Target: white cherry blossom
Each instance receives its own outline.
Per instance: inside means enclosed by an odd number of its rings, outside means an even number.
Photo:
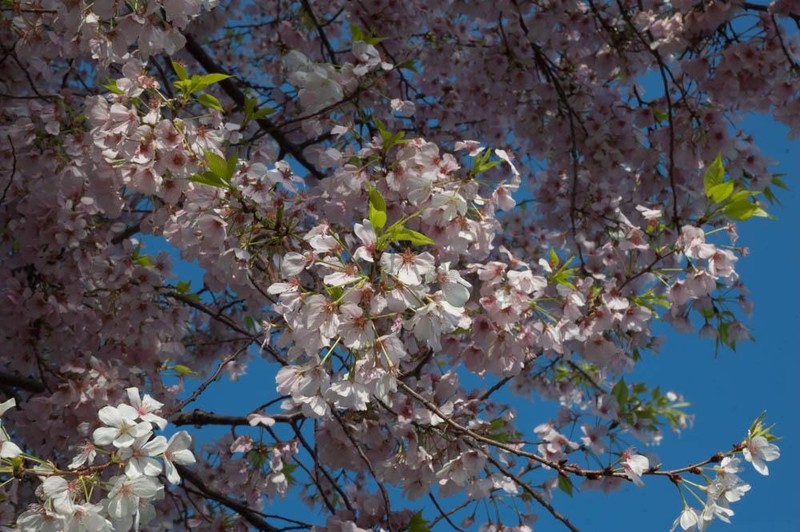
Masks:
[[[191,436],[185,431],[179,431],[170,438],[167,444],[167,448],[163,452],[163,457],[166,475],[170,483],[175,484],[180,483],[180,477],[174,464],[184,465],[195,464],[196,460],[190,449],[192,442]]]
[[[780,450],[778,446],[769,442],[764,436],[756,436],[749,441],[747,445],[743,450],[744,459],[751,463],[757,472],[765,476],[769,474],[769,470],[766,462],[777,460],[780,456]]]
[[[150,421],[135,422],[139,417],[139,413],[134,407],[121,403],[118,407],[106,406],[99,411],[99,418],[107,426],[96,429],[93,434],[94,443],[98,445],[107,445],[111,443],[116,447],[128,447],[132,445],[136,438],[144,437],[152,432]]]

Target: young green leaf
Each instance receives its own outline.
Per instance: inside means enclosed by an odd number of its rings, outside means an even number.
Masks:
[[[265,106],[257,110],[253,113],[253,119],[258,120],[262,119],[270,115],[276,111],[273,108]]]
[[[710,197],[710,189],[714,186],[722,183],[724,178],[724,167],[722,161],[721,154],[718,154],[710,166],[706,170],[704,177],[704,186],[707,197]]]
[[[177,375],[184,377],[192,377],[197,376],[200,374],[187,366],[179,364],[175,364],[172,368]]]
[[[226,160],[220,156],[210,151],[203,151],[210,171],[224,181],[228,175],[228,165]]]
[[[771,179],[771,183],[779,188],[783,189],[788,191],[789,189],[787,185],[785,183],[781,178],[784,174],[774,174]]]
[[[107,89],[110,93],[121,95],[119,94],[124,94],[124,91],[118,87],[116,82],[115,80],[111,80],[106,84],[102,86]]]
[[[189,176],[189,181],[194,183],[220,188],[226,189],[229,187],[228,183],[214,173],[210,172],[201,172]]]
[[[352,23],[350,25],[350,30],[353,42],[360,41],[364,41],[365,38],[363,30],[358,26]]]
[[[550,251],[549,255],[548,262],[551,268],[557,268],[559,264],[559,258],[554,248],[551,248]]]
[[[413,245],[421,246],[424,245],[436,245],[435,241],[420,233],[407,228],[398,228],[392,232],[391,240],[398,241],[405,241],[409,242]]]
[[[223,111],[223,107],[217,98],[207,93],[203,93],[197,97],[197,101],[202,105],[208,108],[213,109],[219,111]]]
[[[192,76],[191,81],[191,93],[199,92],[209,86],[229,78],[232,76],[226,74],[212,73],[201,76]]]
[[[226,181],[230,182],[236,170],[238,163],[238,159],[235,155],[231,155],[226,162],[226,170],[227,172],[226,177]]]
[[[558,480],[558,485],[559,489],[571,497],[573,494],[573,484],[570,478],[565,475],[559,473]]]
[[[628,388],[623,378],[619,381],[618,381],[611,391],[611,395],[616,399],[620,407],[624,407],[627,401],[628,393]]]
[[[726,215],[735,220],[740,221],[744,221],[754,216],[763,217],[770,217],[770,215],[759,206],[747,199],[738,199],[740,200],[733,201],[726,205],[723,210]]]
[[[658,122],[663,122],[669,119],[669,115],[666,111],[653,107],[651,108],[653,115],[654,119]]]
[[[409,523],[407,530],[409,532],[430,532],[427,522],[424,518],[421,511],[420,511],[413,515]]]
[[[727,181],[711,186],[706,192],[708,199],[713,203],[719,203],[725,200],[733,193],[734,187],[734,183],[731,181]]]
[[[188,79],[188,75],[184,67],[179,63],[173,60],[171,61],[173,69],[180,80],[184,81]]]
[[[382,229],[385,225],[387,220],[386,205],[385,201],[380,192],[371,185],[369,185],[369,220],[375,230],[378,231]]]

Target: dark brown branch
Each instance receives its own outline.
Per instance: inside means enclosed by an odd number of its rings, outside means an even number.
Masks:
[[[356,512],[347,495],[328,471],[319,463],[318,456],[315,449],[311,447],[307,440],[303,435],[297,423],[292,423],[291,426],[297,438],[301,445],[309,454],[314,462],[315,469],[321,471],[328,481],[333,489],[338,493],[347,509],[355,516]],[[333,508],[333,504],[327,503],[327,499],[321,486],[319,485],[318,480],[314,480],[317,486],[321,495],[330,508]],[[335,508],[330,511],[335,514]]]
[[[672,220],[676,228],[680,227],[680,222],[678,212],[678,202],[677,189],[675,179],[675,158],[674,154],[675,146],[674,115],[672,97],[670,93],[670,85],[667,76],[668,73],[673,80],[671,72],[658,51],[651,46],[653,41],[652,35],[648,32],[650,43],[639,30],[634,23],[629,12],[626,11],[621,1],[617,0],[617,4],[621,15],[630,28],[641,42],[643,46],[654,58],[658,66],[667,105],[669,137],[669,146],[668,175],[673,203],[672,214]]]
[[[111,239],[111,243],[115,245],[119,244],[128,238],[140,232],[141,230],[141,220],[131,226],[128,226],[124,231],[115,236]]]
[[[571,175],[570,210],[571,235],[577,251],[582,270],[587,271],[581,245],[578,240],[576,216],[578,183],[579,179],[579,153],[577,145],[576,119],[583,125],[580,117],[571,104],[569,98],[558,77],[554,71],[554,67],[557,68],[540,47],[531,39],[529,29],[526,24],[520,7],[517,0],[512,0],[518,15],[518,21],[525,36],[534,53],[534,61],[548,82],[553,86],[559,99],[566,109],[571,141],[570,143]],[[498,25],[503,32],[502,19]]]
[[[8,386],[19,389],[35,393],[43,393],[46,389],[45,385],[40,381],[17,375],[0,372],[0,386]]]
[[[327,50],[331,63],[337,64],[336,53],[331,44],[323,28],[320,24],[312,8],[307,0],[300,0],[304,9],[308,14],[317,31],[320,38],[323,49]]]
[[[556,519],[560,521],[572,532],[578,532],[578,528],[571,523],[568,518],[559,512],[545,499],[543,495],[532,489],[529,485],[516,475],[510,471],[494,458],[493,458],[489,452],[484,451],[486,457],[489,462],[502,473],[511,479],[542,506]]]
[[[506,385],[513,377],[509,376],[505,377],[496,383],[485,392],[479,396],[478,400],[482,402],[488,399],[492,394],[500,389]]]
[[[458,532],[463,532],[463,530],[459,527],[451,520],[449,516],[442,508],[434,496],[432,492],[428,493],[429,498],[432,502],[440,514],[440,517],[444,519],[452,528]]]
[[[227,365],[247,350],[248,345],[245,345],[221,360],[214,372],[203,382],[198,386],[188,398],[178,403],[174,410],[176,412],[181,410],[186,406],[194,401],[214,382],[220,377],[223,370]]]
[[[208,487],[204,481],[195,473],[191,470],[179,464],[174,464],[181,478],[188,481],[194,485],[197,491],[207,498],[220,503],[241,515],[247,522],[258,530],[273,532],[279,532],[280,529],[272,526],[263,519],[256,510],[252,509],[245,504],[230,498]]]
[[[378,477],[373,467],[371,462],[346,425],[344,421],[339,414],[332,407],[331,412],[350,442],[356,450],[373,478],[377,484],[384,502],[384,514],[387,526],[390,532],[392,529],[390,519],[390,506],[389,497],[383,484]]]
[[[236,426],[249,426],[249,420],[244,416],[230,416],[217,414],[196,409],[190,412],[181,413],[171,418],[171,422],[178,426],[186,425],[205,426],[211,425]],[[273,419],[278,423],[290,423],[301,419],[304,417],[300,412],[292,414],[284,414],[270,415],[269,417]]]
[[[9,181],[4,188],[2,195],[0,198],[0,204],[2,204],[6,197],[8,191],[10,187],[13,182],[17,167],[17,160],[15,148],[10,135],[6,135],[11,149],[12,161],[12,165],[10,173]]]

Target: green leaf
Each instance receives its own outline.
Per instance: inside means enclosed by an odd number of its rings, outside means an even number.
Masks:
[[[380,192],[371,185],[369,185],[369,220],[375,230],[380,231],[385,225],[387,220],[386,207],[385,201]]]
[[[213,73],[200,76],[192,76],[191,81],[191,93],[199,92],[209,86],[229,78],[231,77],[230,75],[217,73]]]
[[[628,388],[623,378],[622,380],[618,381],[611,391],[611,395],[616,398],[620,408],[624,408],[624,406],[627,402],[628,392]]]
[[[358,26],[352,23],[350,25],[350,30],[353,42],[360,41],[364,41],[365,38],[363,30]]]
[[[765,217],[771,216],[759,206],[747,199],[739,199],[741,200],[733,201],[726,205],[724,209],[724,213],[731,218],[738,221],[744,221],[754,216]]]
[[[250,463],[253,467],[257,469],[261,467],[265,463],[266,459],[265,455],[257,449],[252,449],[248,452],[247,457]]]
[[[230,181],[234,173],[237,162],[236,157],[232,156],[227,160],[213,152],[205,150],[204,153],[209,169],[212,173],[218,177],[227,185]]]
[[[273,108],[265,106],[255,111],[253,115],[253,119],[258,120],[262,119],[270,115],[276,111]]]
[[[474,171],[475,175],[485,172],[489,170],[501,162],[500,160],[491,161],[489,160],[493,152],[492,149],[485,149],[475,157],[473,173]]]
[[[424,245],[436,245],[435,241],[420,233],[407,228],[400,228],[392,231],[392,241],[405,241],[409,242],[413,245],[421,246]]]
[[[175,70],[176,74],[180,80],[184,81],[188,79],[188,75],[185,69],[182,65],[177,62],[173,60],[171,61],[173,69]]]
[[[340,286],[326,286],[325,288],[329,296],[333,301],[337,301],[342,297],[344,293],[344,289]]]
[[[731,181],[727,181],[710,187],[706,192],[707,196],[712,203],[719,203],[725,200],[733,193],[734,187],[734,183]]]
[[[558,284],[565,286],[571,289],[575,290],[577,289],[573,283],[569,280],[572,276],[575,270],[573,269],[567,269],[569,270],[560,271],[553,276],[552,280]]]
[[[759,193],[755,191],[744,190],[740,190],[733,193],[729,199],[729,202],[734,202],[743,199],[758,195]]]
[[[245,98],[244,103],[244,113],[247,120],[251,120],[254,114],[257,102],[254,98]]]
[[[558,488],[572,498],[573,492],[574,487],[572,482],[570,478],[562,474],[558,474]]]
[[[195,376],[199,375],[199,374],[187,366],[179,364],[175,364],[172,368],[178,375],[183,376]]]
[[[789,189],[787,185],[785,183],[781,178],[784,174],[774,174],[771,179],[771,183],[776,186],[780,188],[788,191]]]
[[[776,205],[783,206],[779,200],[773,191],[770,187],[765,187],[763,191],[762,191],[765,198],[771,205]]]
[[[421,510],[413,515],[409,523],[407,530],[409,532],[430,532],[427,522],[424,518]]]
[[[408,59],[401,62],[396,65],[395,64],[395,68],[400,69],[405,69],[410,70],[415,73],[419,73],[415,63],[415,59]]]
[[[106,84],[102,86],[107,89],[110,92],[114,94],[124,94],[124,91],[118,87],[116,82],[115,80],[111,80]]]
[[[661,109],[651,108],[653,113],[654,119],[658,122],[663,122],[669,119],[669,113]]]
[[[551,268],[557,268],[559,264],[559,258],[554,248],[551,248],[548,261]]]
[[[223,111],[223,107],[217,98],[207,93],[203,93],[197,97],[197,101],[202,105],[208,108],[213,109],[219,111]]]
[[[152,265],[149,255],[138,255],[135,260],[136,264],[137,264],[144,267],[151,267]]]
[[[238,159],[235,155],[231,155],[226,162],[226,168],[227,172],[226,177],[226,181],[229,182],[235,173],[238,163]]]
[[[180,281],[176,283],[176,290],[181,294],[185,294],[189,292],[191,288],[191,281]]]
[[[266,106],[261,108],[257,108],[257,100],[250,98],[246,98],[244,102],[244,112],[246,120],[260,120],[274,113],[274,109]]]
[[[282,460],[283,466],[282,472],[286,478],[288,483],[291,485],[295,482],[295,478],[293,472],[297,469],[298,465],[296,464],[287,462]]]
[[[714,186],[722,183],[724,178],[724,166],[723,166],[721,154],[718,154],[710,166],[706,170],[704,177],[704,185],[706,194],[709,198],[710,189]]]
[[[225,189],[229,188],[228,183],[212,172],[203,172],[189,176],[189,181],[199,184]]]

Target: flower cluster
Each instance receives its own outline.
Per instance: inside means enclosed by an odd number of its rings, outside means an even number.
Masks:
[[[163,405],[148,395],[141,396],[138,388],[127,388],[128,403],[103,407],[97,415],[103,425],[95,430],[91,441],[86,441],[69,466],[71,472],[58,469],[53,463],[37,460],[38,464],[27,471],[41,479],[40,504],[32,504],[28,510],[19,515],[16,524],[20,530],[128,531],[132,528],[138,530],[152,521],[158,515],[153,503],[164,498],[164,486],[161,480],[162,471],[170,484],[178,484],[181,479],[175,465],[190,465],[196,461],[191,449],[192,439],[186,431],[177,432],[168,440],[163,436],[153,434],[154,425],[163,431],[168,422],[157,414]],[[4,442],[2,458],[16,458],[21,452],[13,443]],[[106,456],[107,462],[95,464],[98,454]],[[2,404],[3,409],[13,405],[13,400]],[[113,475],[115,469],[123,470],[125,474]],[[32,456],[22,454],[24,458],[33,460]]]
[[[672,531],[679,527],[683,530],[705,530],[714,519],[718,519],[726,523],[730,523],[730,518],[735,514],[730,505],[739,501],[752,487],[737,475],[742,472],[741,459],[737,456],[730,454],[717,460],[718,464],[710,468],[715,474],[713,479],[708,478],[708,485],[701,487],[684,480],[679,485],[681,489],[689,493],[702,503],[702,509],[698,510],[687,503],[682,491],[684,499],[684,509],[673,524]],[[776,460],[780,457],[780,451],[777,445],[769,442],[775,439],[769,428],[765,429],[761,423],[763,414],[753,424],[746,440],[736,447],[737,452],[741,452],[745,460],[751,463],[758,473],[765,476],[769,474],[768,468],[765,462]],[[706,493],[705,501],[693,491],[692,487],[701,488]]]

